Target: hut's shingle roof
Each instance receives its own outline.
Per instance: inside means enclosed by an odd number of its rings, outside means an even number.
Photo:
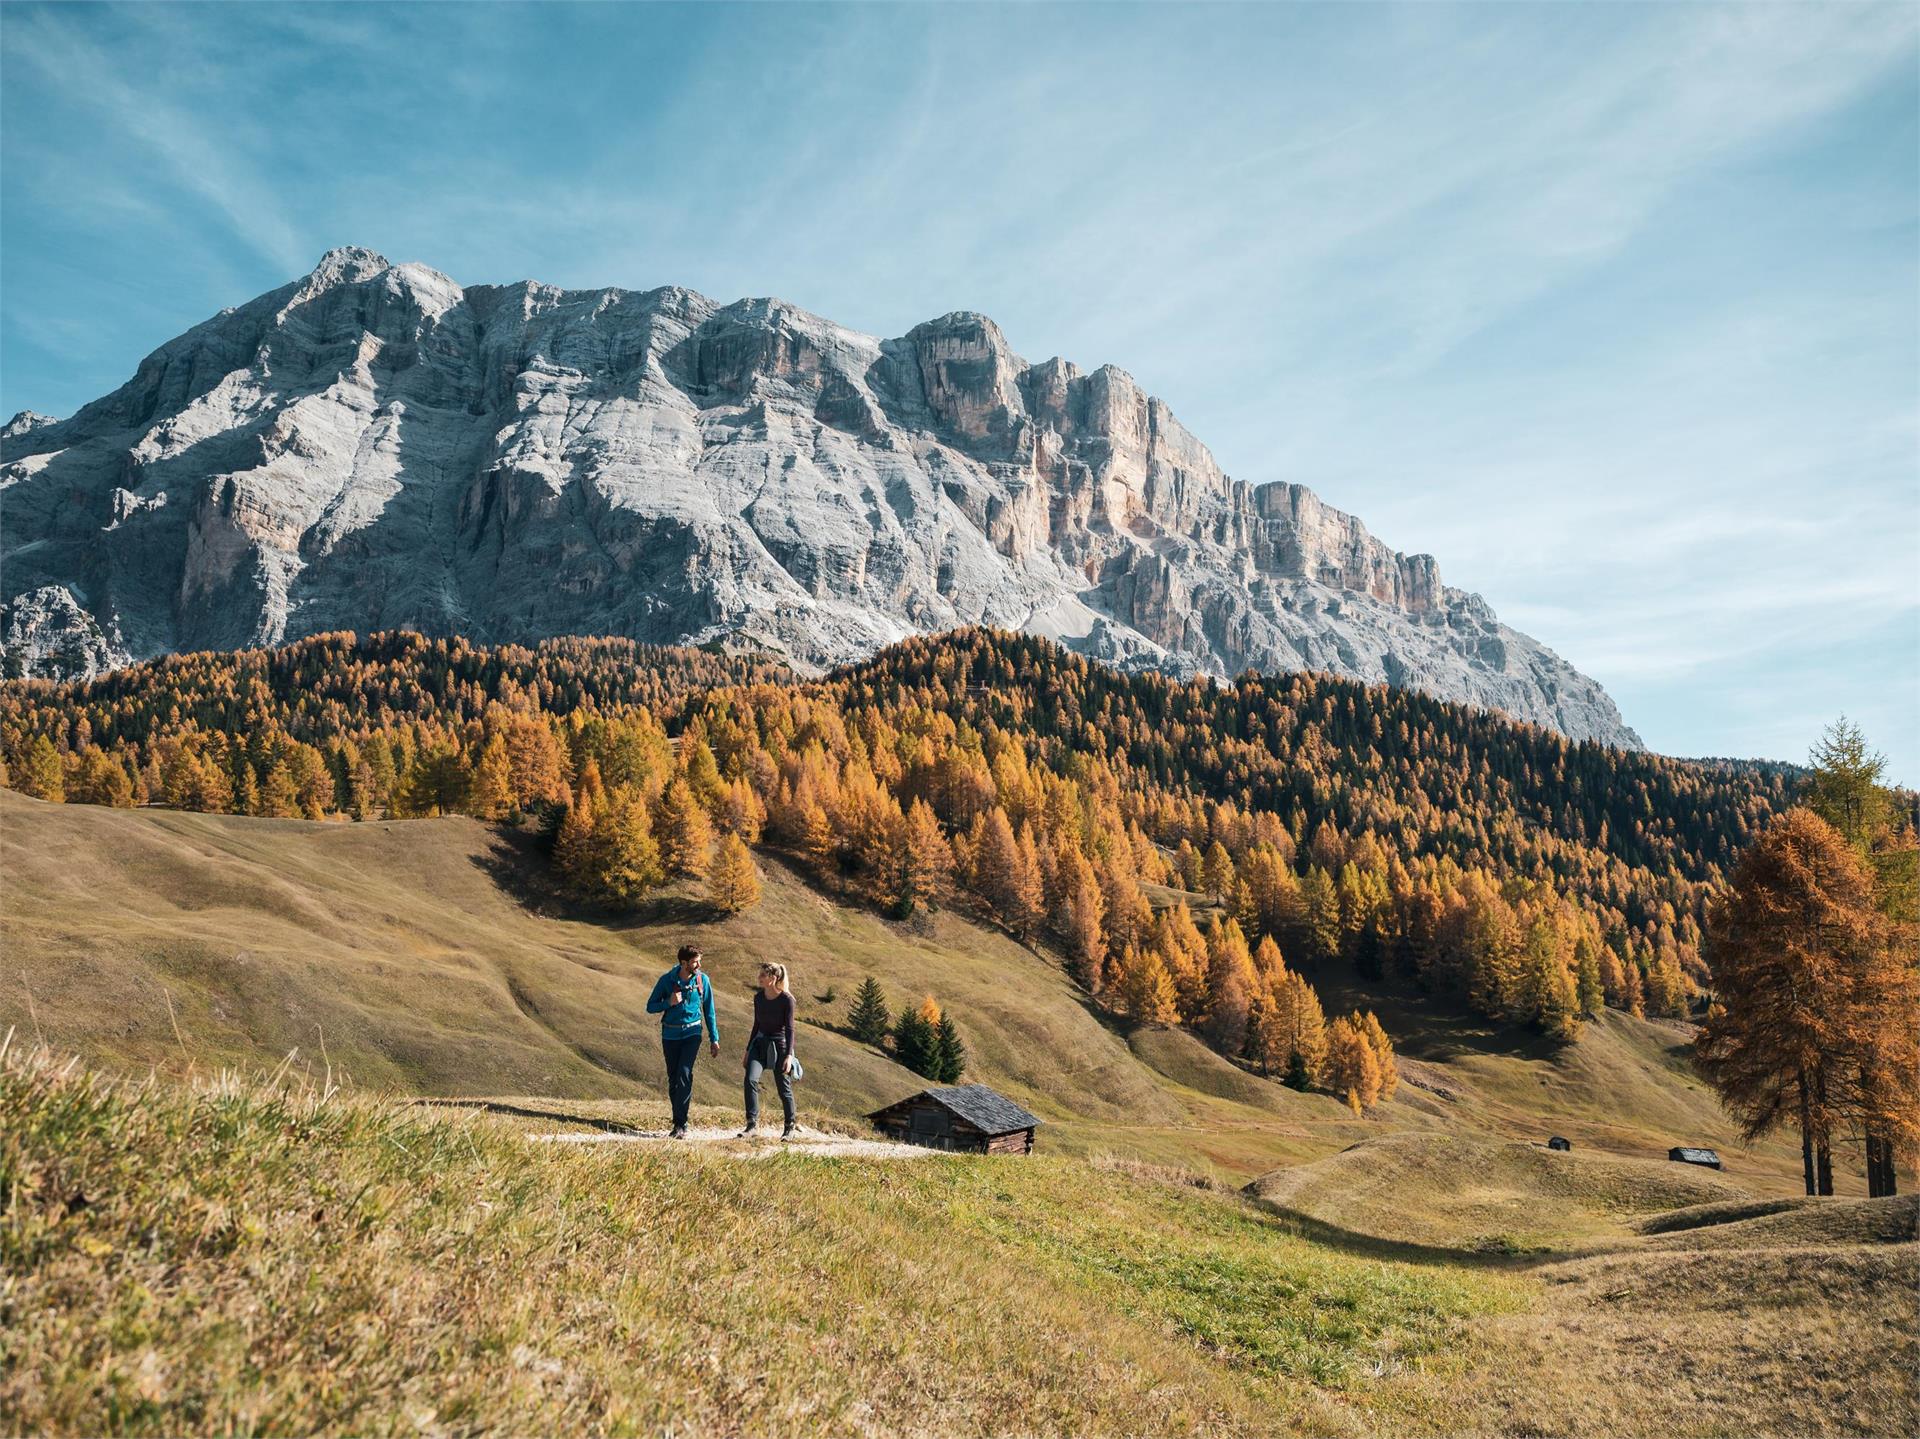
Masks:
[[[990,1136],[994,1136],[1037,1126],[1042,1122],[1022,1107],[981,1083],[966,1085],[928,1088],[920,1093]],[[887,1106],[880,1114],[897,1106]]]

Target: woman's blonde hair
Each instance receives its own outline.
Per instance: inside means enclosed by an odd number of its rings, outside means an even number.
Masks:
[[[771,973],[777,976],[779,991],[783,994],[790,994],[788,972],[785,965],[777,962],[764,962],[761,967],[761,974]]]

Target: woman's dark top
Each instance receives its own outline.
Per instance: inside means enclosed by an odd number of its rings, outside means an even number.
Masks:
[[[795,1004],[791,995],[782,993],[769,1000],[762,990],[754,993],[754,1023],[748,1049],[762,1034],[778,1038],[782,1057],[793,1053]]]

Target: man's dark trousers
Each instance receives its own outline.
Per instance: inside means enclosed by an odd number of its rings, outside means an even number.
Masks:
[[[681,1128],[687,1125],[693,1081],[694,1067],[703,1042],[702,1032],[697,1031],[682,1038],[662,1038],[666,1066],[673,1128]]]

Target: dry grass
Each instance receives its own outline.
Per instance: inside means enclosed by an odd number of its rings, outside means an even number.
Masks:
[[[1474,1338],[1502,1354],[1501,1363],[1471,1371],[1440,1397],[1439,1410],[1457,1416],[1445,1426],[1460,1431],[1597,1436],[1727,1436],[1731,1439],[1816,1435],[1907,1436],[1920,1430],[1920,1249],[1907,1243],[1740,1249],[1653,1250],[1641,1246],[1537,1271],[1548,1286],[1545,1300],[1525,1315],[1495,1316],[1476,1325]]]
[[[1251,1194],[1276,1208],[1379,1239],[1486,1252],[1544,1251],[1627,1233],[1628,1219],[1691,1205],[1749,1199],[1747,1191],[1711,1171],[1664,1162],[1550,1151],[1539,1145],[1431,1133],[1391,1135],[1370,1140],[1323,1160],[1274,1171],[1249,1186]]]
[[[1723,1116],[1674,1052],[1682,1035],[1612,1014],[1564,1050],[1541,1045],[1421,1000],[1345,990],[1338,974],[1320,977],[1330,1008],[1363,1000],[1380,1008],[1421,1082],[1361,1121],[1326,1096],[1296,1094],[1224,1061],[1181,1030],[1125,1031],[1097,1018],[1052,957],[949,913],[900,925],[829,900],[768,856],[764,902],[746,915],[721,920],[678,891],[632,918],[575,913],[540,893],[539,866],[486,826],[458,819],[348,825],[46,805],[0,789],[0,1022],[114,1067],[272,1064],[293,1047],[366,1085],[425,1095],[540,1095],[615,1102],[660,1092],[657,1026],[643,1011],[646,991],[684,938],[706,947],[729,1053],[697,1068],[696,1101],[719,1109],[737,1105],[737,1040],[760,956],[779,953],[795,970],[809,1074],[800,1099],[810,1121],[853,1121],[920,1083],[887,1058],[836,1033],[862,974],[875,973],[897,1001],[933,991],[954,1008],[972,1052],[971,1076],[1015,1096],[1047,1120],[1041,1143],[1050,1153],[1126,1153],[1152,1163],[1194,1166],[1240,1181],[1404,1128],[1531,1138],[1567,1131],[1585,1149],[1657,1156],[1677,1140],[1721,1145],[1741,1182],[1767,1193],[1791,1190],[1793,1157],[1780,1148],[1737,1152]]]
[[[537,1145],[485,1114],[452,1115],[281,1084],[126,1085],[18,1049],[0,1059],[0,1426],[11,1432],[576,1432],[1060,1434],[1354,1432],[1347,1395],[1442,1355],[1468,1316],[1519,1300],[1497,1282],[1350,1257],[1300,1240],[1228,1197],[1057,1160],[1009,1161],[933,1156],[907,1163],[781,1157],[750,1165],[684,1148]]]
[[[118,1082],[18,1047],[0,1054],[0,1431],[58,1434],[108,1432],[871,1434],[1901,1434],[1915,1427],[1915,1244],[1896,1241],[1913,1226],[1911,1201],[1696,1207],[1691,1227],[1617,1239],[1611,1252],[1535,1267],[1353,1237],[1262,1213],[1203,1173],[1125,1158],[1004,1160],[932,1155],[911,1161],[778,1156],[743,1165],[729,1147],[533,1144],[527,1129],[654,1121],[646,1107],[520,1099],[510,1115],[337,1094],[291,1079]],[[1727,1236],[1787,1220],[1760,1248],[1727,1243]]]

